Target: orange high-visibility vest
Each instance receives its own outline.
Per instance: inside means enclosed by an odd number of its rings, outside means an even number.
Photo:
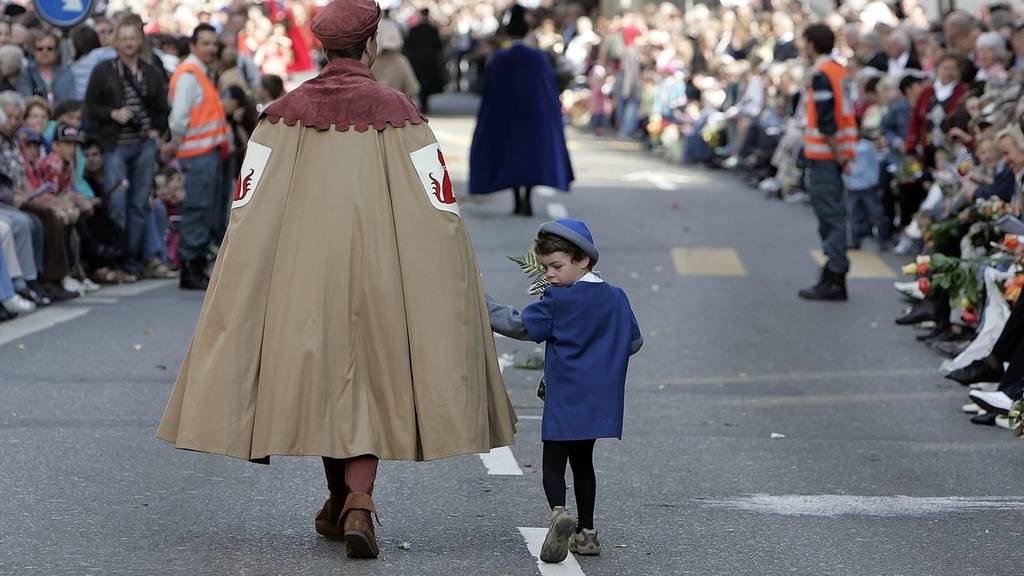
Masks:
[[[845,68],[832,60],[826,60],[817,70],[825,74],[831,84],[834,97],[834,114],[837,126],[835,137],[839,150],[843,157],[852,160],[855,155],[855,148],[858,138],[856,122],[853,111],[853,103],[849,98],[849,92],[844,89],[848,74]],[[817,113],[814,100],[813,87],[809,86],[805,98],[807,102],[807,126],[804,139],[804,153],[806,158],[812,160],[835,160],[832,150],[829,146],[827,137],[819,131]]]
[[[200,156],[220,147],[228,148],[229,129],[218,91],[202,69],[194,63],[185,61],[175,71],[170,81],[170,99],[173,101],[177,81],[182,74],[189,73],[193,74],[201,86],[203,97],[202,102],[191,109],[189,124],[185,134],[178,147],[177,158],[190,158]]]

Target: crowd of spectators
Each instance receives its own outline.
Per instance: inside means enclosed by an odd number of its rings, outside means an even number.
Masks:
[[[227,228],[227,213],[245,148],[261,108],[283,95],[288,82],[316,70],[316,49],[306,23],[315,6],[306,2],[217,2],[112,0],[81,24],[69,30],[53,29],[34,13],[30,2],[6,2],[0,20],[0,321],[97,290],[104,284],[132,283],[144,278],[180,278],[183,288],[205,288],[211,263]],[[196,109],[209,103],[223,117],[212,153],[200,155],[193,124]],[[210,85],[217,105],[206,102],[201,74]],[[187,67],[196,74],[182,74],[174,93],[175,73]]]
[[[916,337],[949,358],[943,366],[950,378],[973,388],[964,410],[978,423],[1023,429],[1019,418],[1024,385],[1024,307],[1015,305],[1024,284],[1024,223],[1019,221],[1024,158],[1024,8],[1019,3],[991,4],[974,13],[955,11],[930,19],[918,0],[854,0],[822,15],[807,11],[803,2],[772,1],[770,11],[742,2],[712,9],[700,4],[684,11],[669,2],[606,19],[565,8],[537,18],[533,44],[548,51],[561,74],[563,110],[568,123],[597,134],[640,142],[667,161],[729,170],[769,197],[804,203],[810,198],[804,184],[805,95],[812,65],[803,55],[801,31],[810,22],[824,22],[838,39],[832,58],[846,67],[852,80],[845,100],[852,102],[859,133],[856,158],[844,176],[849,207],[848,249],[867,247],[916,258],[904,271],[920,278],[895,285],[914,305],[897,322],[924,329]]]

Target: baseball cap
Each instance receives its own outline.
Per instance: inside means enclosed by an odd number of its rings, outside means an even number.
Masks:
[[[56,140],[59,142],[73,142],[81,144],[85,144],[85,137],[81,130],[68,124],[60,123],[56,129]]]

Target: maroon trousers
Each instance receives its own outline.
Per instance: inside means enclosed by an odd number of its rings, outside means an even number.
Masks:
[[[332,499],[340,498],[343,502],[349,492],[365,493],[371,496],[377,472],[378,458],[372,455],[363,455],[354,458],[342,459],[323,457],[323,462],[328,485]]]

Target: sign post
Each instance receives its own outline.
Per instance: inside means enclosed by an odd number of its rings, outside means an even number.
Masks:
[[[34,0],[36,14],[43,20],[55,27],[67,30],[79,24],[88,18],[94,9],[97,0]]]

